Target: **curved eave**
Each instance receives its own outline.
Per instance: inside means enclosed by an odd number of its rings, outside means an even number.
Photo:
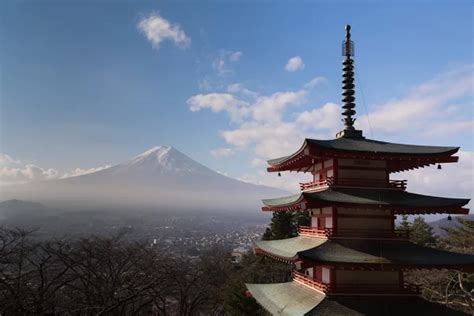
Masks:
[[[331,206],[361,206],[369,208],[380,208],[393,210],[397,213],[421,213],[426,214],[451,212],[453,214],[468,214],[469,210],[462,207],[469,203],[470,199],[448,198],[417,194],[404,191],[380,189],[354,188],[329,188],[325,190],[317,192],[305,192],[287,197],[274,199],[267,199],[262,202],[266,205],[261,210],[268,211],[290,211],[301,210]]]
[[[396,172],[414,169],[440,163],[458,162],[458,157],[453,156],[459,149],[459,147],[454,147],[424,146],[392,143],[388,143],[372,140],[363,139],[359,140],[347,139],[324,140],[305,139],[304,143],[298,151],[291,155],[267,161],[270,166],[266,169],[270,172],[285,171],[290,170],[306,172],[310,170],[313,164],[313,159],[322,157],[327,159],[332,158],[345,158],[385,160],[389,162],[388,170],[391,172]],[[336,145],[341,142],[344,145]]]
[[[246,284],[247,289],[255,300],[264,308],[273,315],[300,316],[306,315],[325,299],[325,294],[314,290],[308,287],[293,281],[292,282],[265,284]]]
[[[297,252],[308,250],[319,246],[326,242],[325,238],[306,237],[302,236],[299,236],[291,238],[277,240],[259,241],[255,242],[255,252],[259,254],[263,254],[278,260],[286,262],[294,262],[297,258]]]
[[[272,172],[290,170],[294,170],[298,166],[310,166],[312,162],[312,158],[309,154],[309,151],[307,139],[305,139],[300,149],[291,155],[269,160],[266,162],[271,166],[267,168],[267,172]]]
[[[421,268],[438,269],[447,268],[468,271],[474,271],[474,255],[461,254],[417,245],[407,241],[356,240],[349,239],[343,240],[339,239],[337,240],[329,240],[320,246],[310,249],[298,252],[297,256],[301,259],[319,263],[328,263],[341,267],[353,267],[355,264],[365,266],[388,266],[402,268]]]
[[[279,198],[265,199],[261,200],[265,206],[263,209],[264,211],[287,210],[301,210],[305,206],[301,204],[305,197],[301,194],[296,194],[294,195]]]

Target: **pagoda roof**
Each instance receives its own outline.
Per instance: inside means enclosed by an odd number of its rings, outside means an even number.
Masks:
[[[329,206],[346,205],[358,205],[370,207],[383,207],[393,209],[398,209],[402,212],[436,213],[448,211],[454,213],[465,214],[469,213],[467,209],[461,208],[468,203],[470,199],[438,197],[407,192],[400,190],[364,188],[331,187],[322,191],[312,192],[303,192],[298,194],[280,198],[266,199],[262,200],[265,206],[262,210],[269,211],[281,211]]]
[[[321,302],[325,297],[325,293],[319,292],[307,287],[293,281],[292,282],[268,284],[246,284],[248,290],[261,306],[262,306],[269,312],[274,315],[300,316],[305,315]]]
[[[256,242],[257,251],[270,256],[273,256],[285,261],[294,261],[298,259],[304,259],[320,263],[327,263],[336,264],[340,266],[356,264],[365,265],[379,265],[412,266],[423,268],[433,268],[442,267],[460,269],[468,268],[472,270],[474,267],[474,255],[461,254],[417,245],[408,241],[394,240],[352,239],[331,239],[299,236],[291,238],[276,240]],[[312,243],[309,239],[315,239]]]
[[[416,296],[375,296],[347,295],[341,296],[333,295],[327,296],[322,293],[308,287],[297,282],[293,281],[292,282],[269,284],[246,284],[248,290],[260,305],[273,315],[316,316],[331,316],[335,315],[360,316],[364,315],[369,316],[416,315],[445,316],[463,316],[468,314],[453,310],[442,305],[430,302]]]
[[[300,236],[295,237],[291,238],[276,240],[266,240],[256,241],[255,244],[258,250],[266,254],[271,256],[275,256],[281,259],[289,261],[296,259],[298,252],[308,250],[320,246],[327,240],[323,238],[319,238]]]
[[[301,170],[312,165],[313,159],[318,157],[333,158],[331,157],[366,159],[378,159],[392,161],[389,165],[389,171],[393,172],[411,169],[441,162],[456,162],[458,157],[451,156],[459,150],[459,147],[436,146],[428,146],[392,143],[362,138],[341,137],[336,139],[328,140],[306,139],[300,149],[292,155],[282,157],[275,159],[268,160],[269,167],[267,171]]]
[[[335,239],[333,240],[328,240],[318,247],[298,252],[298,257],[318,262],[326,262],[346,264],[382,264],[418,266],[427,268],[440,266],[457,268],[462,267],[469,266],[470,270],[474,268],[474,255],[469,255],[446,251],[418,245],[408,241],[392,240]]]

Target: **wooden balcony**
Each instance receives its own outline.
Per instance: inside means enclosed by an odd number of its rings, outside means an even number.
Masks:
[[[293,280],[299,283],[324,293],[335,294],[356,294],[379,295],[381,294],[386,295],[418,295],[421,293],[421,289],[419,285],[405,282],[401,286],[398,284],[371,284],[367,283],[345,284],[329,284],[318,281],[298,271],[293,271],[292,274]]]
[[[298,234],[302,236],[316,237],[323,238],[352,238],[375,239],[398,239],[409,240],[409,231],[397,229],[393,230],[371,229],[338,229],[336,232],[333,228],[328,228],[320,229],[316,227],[304,226],[298,226]]]
[[[332,228],[319,229],[315,227],[305,226],[298,226],[298,234],[302,236],[319,237],[326,237],[326,238],[332,235]]]
[[[307,286],[316,290],[326,293],[328,292],[330,287],[329,284],[326,284],[315,280],[297,271],[292,271],[292,274],[293,280],[299,283]]]
[[[389,180],[388,182],[384,180],[370,179],[334,179],[334,177],[328,177],[327,179],[323,180],[314,181],[305,183],[300,183],[300,188],[302,191],[323,189],[329,187],[333,186],[338,187],[364,187],[381,188],[385,188],[399,190],[406,190],[407,180]]]

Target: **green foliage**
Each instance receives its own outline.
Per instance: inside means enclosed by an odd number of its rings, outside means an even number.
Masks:
[[[276,283],[289,281],[291,273],[291,267],[287,264],[276,261],[264,256],[257,255],[249,253],[243,257],[242,268],[234,273],[229,279],[227,283],[228,285],[225,290],[224,307],[226,314],[231,315],[253,315],[258,316],[267,314],[253,298],[246,296],[246,290],[245,283]]]
[[[414,219],[411,224],[408,220],[408,215],[402,215],[402,220],[397,228],[400,229],[409,231],[410,241],[418,245],[435,247],[438,243],[438,238],[434,235],[432,226],[428,225],[423,217],[419,216]]]
[[[297,226],[301,225],[306,226],[310,225],[310,221],[311,219],[308,212],[274,212],[270,225],[266,230],[262,238],[264,240],[268,240],[283,239],[297,236]]]
[[[446,237],[444,241],[445,247],[454,251],[471,254],[474,254],[474,220],[465,219],[457,218],[457,220],[460,225],[454,228],[443,228],[446,232]]]
[[[426,246],[437,246],[438,240],[434,234],[431,226],[427,224],[423,217],[416,217],[411,225],[410,234],[410,240],[415,243],[419,245]]]
[[[401,229],[409,231],[410,229],[410,224],[408,220],[408,215],[402,215],[402,220],[399,225],[398,228]]]
[[[264,310],[258,304],[254,298],[247,297],[245,284],[239,279],[235,279],[231,281],[231,282],[225,292],[226,293],[225,300],[225,307],[226,314],[231,315],[265,315]]]

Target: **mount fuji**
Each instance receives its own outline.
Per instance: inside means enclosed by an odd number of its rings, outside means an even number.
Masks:
[[[255,214],[261,206],[261,199],[284,195],[288,192],[264,186],[247,183],[225,176],[195,161],[173,147],[156,146],[122,163],[90,174],[17,186],[15,190],[3,191],[4,198],[21,199],[40,202],[46,205],[55,205],[71,207],[92,208],[118,208],[137,209],[142,208],[172,211],[184,210],[189,211],[203,210],[224,212],[228,211],[251,212]]]

